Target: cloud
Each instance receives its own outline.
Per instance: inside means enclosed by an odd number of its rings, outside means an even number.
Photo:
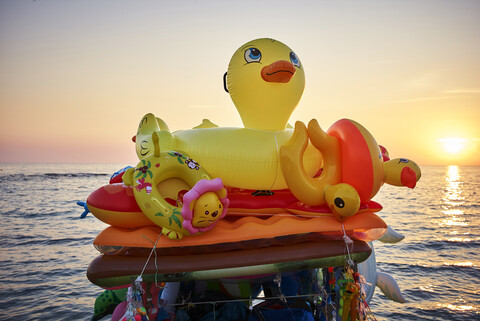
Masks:
[[[445,90],[444,93],[447,94],[480,94],[480,89],[472,88],[465,88],[461,89],[457,89]]]
[[[191,109],[214,109],[217,107],[213,105],[189,105],[188,108]]]
[[[409,99],[397,100],[387,102],[387,103],[391,104],[395,104],[414,103],[419,102],[432,101],[450,99],[455,99],[459,97],[455,96],[434,96],[432,97],[425,97]]]
[[[426,72],[418,75],[407,82],[407,86],[410,88],[415,89],[425,89],[434,88],[438,87],[439,83],[443,77],[443,72],[442,70],[438,70],[436,71]]]
[[[434,101],[450,99],[457,99],[462,97],[467,97],[471,95],[480,95],[480,89],[472,88],[460,88],[456,89],[445,90],[441,93],[442,95],[427,97],[423,97],[408,99],[390,101],[389,104],[397,104],[412,103],[430,101]]]
[[[452,137],[450,138],[441,138],[437,139],[437,141],[444,142],[460,143],[471,142],[479,142],[480,140],[480,138],[464,138]]]

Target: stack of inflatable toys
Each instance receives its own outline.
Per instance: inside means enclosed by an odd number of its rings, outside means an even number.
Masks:
[[[384,183],[413,188],[421,175],[419,166],[407,158],[390,159],[388,153],[363,126],[353,120],[341,119],[324,131],[314,118],[307,125],[298,121],[291,127],[288,122],[303,93],[305,81],[303,66],[295,53],[283,43],[267,38],[248,42],[234,53],[224,78],[225,89],[230,95],[243,121],[244,128],[218,127],[208,120],[193,129],[171,132],[165,122],[151,114],[143,116],[134,139],[139,163],[115,173],[107,184],[92,192],[84,205],[95,217],[109,225],[94,240],[94,246],[100,253],[88,267],[87,278],[106,291],[97,299],[93,321],[113,312],[111,320],[211,320],[281,320],[282,311],[299,314],[297,320],[366,320],[370,317],[363,278],[357,267],[372,254],[371,241],[381,238],[388,226],[377,214],[383,207],[372,200]],[[253,302],[263,290],[262,303]]]

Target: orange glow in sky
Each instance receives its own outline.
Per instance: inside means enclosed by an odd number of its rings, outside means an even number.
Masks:
[[[229,95],[223,89],[222,77],[235,50],[249,40],[268,36],[283,42],[294,50],[305,68],[306,84],[304,95],[289,121],[317,119],[325,130],[338,119],[350,118],[364,125],[382,146],[387,148],[392,158],[405,157],[424,165],[480,165],[480,1],[461,0],[385,1],[377,0],[355,1],[205,1],[60,1],[22,1],[6,0],[0,2],[0,162],[74,162],[136,164],[137,159],[131,138],[136,132],[138,123],[144,114],[151,112],[165,121],[171,130],[188,129],[201,123],[204,117],[221,126],[243,126]]]

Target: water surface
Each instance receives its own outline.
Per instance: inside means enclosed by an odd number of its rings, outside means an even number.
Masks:
[[[0,320],[89,320],[93,313],[94,300],[103,291],[88,281],[85,275],[89,262],[98,255],[92,244],[94,237],[107,226],[90,215],[83,219],[78,219],[83,210],[76,205],[76,201],[84,201],[93,190],[107,183],[111,174],[125,165],[0,164],[0,258]],[[377,289],[371,303],[371,308],[377,320],[470,320],[479,319],[480,310],[479,279],[480,219],[480,167],[422,167],[423,175],[417,187],[413,190],[385,185],[374,199],[383,205],[384,210],[378,214],[391,226],[407,238],[398,244],[385,244],[375,241],[378,269],[394,276],[408,302],[404,304],[392,302]]]

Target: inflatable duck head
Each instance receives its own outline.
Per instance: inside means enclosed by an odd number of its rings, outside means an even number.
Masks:
[[[284,130],[292,113],[298,104],[304,89],[305,81],[304,70],[297,55],[286,45],[273,39],[263,38],[248,42],[237,50],[231,58],[226,76],[226,87],[242,119],[244,126],[249,128],[272,131]]]

